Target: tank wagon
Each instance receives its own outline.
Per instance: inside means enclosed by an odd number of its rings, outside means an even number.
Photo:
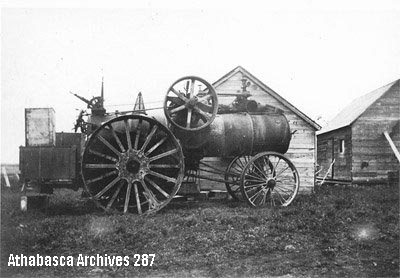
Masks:
[[[117,210],[124,213],[131,212],[141,214],[154,212],[167,205],[188,182],[198,179],[204,179],[224,183],[233,199],[246,201],[253,207],[270,206],[287,206],[294,200],[299,188],[299,176],[294,164],[283,154],[288,150],[291,138],[289,123],[281,110],[249,100],[245,92],[237,94],[234,102],[230,105],[218,105],[218,98],[213,86],[203,79],[195,76],[188,76],[179,79],[168,88],[163,107],[164,116],[151,117],[146,115],[146,111],[139,108],[134,111],[107,113],[103,104],[103,86],[101,96],[88,100],[77,95],[82,100],[86,102],[90,112],[82,111],[79,115],[75,127],[75,133],[57,133],[54,142],[49,146],[35,146],[27,141],[25,147],[20,147],[20,162],[21,178],[28,184],[36,186],[42,192],[51,193],[55,187],[84,188],[97,205],[106,211]],[[232,158],[226,169],[222,170],[203,162],[205,157]]]

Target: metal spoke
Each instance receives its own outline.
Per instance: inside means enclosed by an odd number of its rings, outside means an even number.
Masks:
[[[275,187],[275,190],[281,191],[283,194],[291,195],[293,192],[292,190],[280,187]]]
[[[173,88],[171,88],[170,91],[171,91],[175,94],[182,100],[186,103],[189,101],[184,95],[177,91]]]
[[[280,156],[274,168],[274,172],[276,170],[281,159]]]
[[[122,152],[125,152],[125,149],[120,140],[118,136],[113,128],[111,124],[110,124],[108,125],[107,125],[117,143],[120,148]]]
[[[128,207],[130,199],[130,195],[132,186],[132,182],[130,181],[128,181],[128,183],[127,188],[125,201],[124,206],[124,211],[122,212],[126,213],[128,211]]]
[[[184,104],[182,105],[181,105],[171,110],[170,109],[170,114],[173,114],[185,109],[186,107],[186,105]]]
[[[167,96],[167,100],[168,100],[177,105],[181,105],[182,103],[182,101],[177,97]]]
[[[124,121],[125,125],[126,139],[127,137],[128,150],[132,150],[132,144],[131,140],[129,127],[128,122],[128,121],[126,118]]]
[[[97,134],[97,138],[112,151],[117,155],[119,156],[122,154],[117,150],[103,137],[99,134]]]
[[[99,192],[93,197],[97,199],[101,196],[113,186],[121,179],[118,177],[117,177],[112,181],[105,187]]]
[[[106,208],[106,210],[109,210],[117,197],[123,185],[123,183],[120,183],[118,186]]]
[[[256,204],[256,200],[260,200],[259,201],[258,203],[260,207],[263,203],[265,197],[266,199],[266,193],[262,188],[261,192],[262,190],[262,194],[259,196],[257,197],[261,197],[259,198],[255,198],[254,200],[254,204]],[[261,198],[261,200],[259,199]]]
[[[240,168],[240,166],[236,164],[232,166],[230,170],[230,172],[235,172],[239,174],[240,174],[243,168]]]
[[[149,168],[163,168],[167,169],[174,168],[180,168],[180,166],[175,164],[149,164]]]
[[[281,173],[274,175],[277,177],[287,170],[288,168],[289,170],[290,166],[288,166],[281,171],[279,172]]]
[[[148,201],[149,203],[149,207],[154,207],[154,208],[158,207],[160,203],[154,195],[149,189],[146,185],[144,181],[145,180],[140,180],[140,182],[145,191],[145,192],[142,193]],[[145,194],[143,193],[147,193],[148,194]]]
[[[175,178],[169,177],[165,175],[155,172],[151,170],[150,171],[149,169],[148,174],[150,174],[157,177],[161,178],[169,182],[177,183],[176,182],[177,180]]]
[[[144,152],[145,150],[145,149],[151,140],[158,128],[158,126],[156,125],[154,125],[151,131],[148,136],[147,136],[145,141],[141,148],[141,151]]]
[[[261,182],[263,183],[252,184],[248,185],[244,185],[246,189],[247,188],[254,187],[258,187],[262,185],[266,185],[266,182]]]
[[[281,199],[283,200],[283,202],[281,201],[280,200],[281,204],[284,204],[286,201],[279,192],[280,191],[276,190],[275,191],[280,198]]]
[[[290,197],[291,195],[291,193],[280,190],[282,189],[275,188],[275,191],[279,193],[280,191],[281,195]]]
[[[212,107],[206,104],[201,102],[197,102],[196,105],[199,109],[203,111],[208,113],[212,113],[213,111]]]
[[[90,184],[97,181],[101,180],[105,178],[113,175],[118,173],[118,171],[116,170],[109,172],[100,176],[96,178],[87,180],[87,184]]]
[[[264,171],[260,169],[256,163],[256,161],[253,162],[255,163],[253,163],[256,169],[263,175],[265,179],[269,179],[268,178],[264,173]]]
[[[147,177],[143,178],[147,181],[156,189],[167,198],[168,198],[171,196],[167,193],[161,188],[153,181],[149,178]]]
[[[138,190],[137,183],[134,183],[134,189],[136,202],[137,206],[138,214],[142,214],[141,206],[139,196]]]
[[[247,177],[246,181],[265,181],[265,179],[260,177],[254,176],[246,173],[246,179]],[[256,180],[250,179],[248,179],[248,177],[254,178]]]
[[[101,169],[116,168],[117,167],[116,164],[84,164],[84,167],[87,168],[97,169]]]
[[[209,121],[211,117],[206,113],[197,107],[195,107],[197,106],[193,107],[193,109],[204,117],[205,117],[206,121]]]
[[[138,150],[138,145],[141,132],[142,128],[142,119],[139,119],[139,123],[138,123],[136,135],[134,145],[134,150]]]
[[[263,190],[261,189],[251,197],[248,199],[252,202],[256,199],[259,194],[263,192]]]
[[[89,153],[93,154],[106,159],[114,162],[118,162],[118,160],[112,157],[101,153],[93,150],[89,149]]]
[[[178,149],[172,149],[172,150],[162,153],[153,157],[149,158],[149,162],[154,161],[163,157],[165,157],[178,152]]]
[[[261,176],[263,175],[258,174],[257,171],[254,170],[258,170],[259,173],[261,171],[255,167],[254,163],[252,163],[248,169],[252,174],[257,175],[255,176],[252,177],[256,177],[261,179],[265,179],[266,178]],[[248,175],[250,175],[249,173]]]
[[[243,161],[242,163],[241,159],[236,160],[239,161],[240,165],[241,165],[241,169],[242,169],[246,166],[244,165],[248,163],[243,164]]]
[[[195,79],[191,79],[191,85],[189,93],[189,98],[191,98],[194,94],[195,83]]]
[[[149,155],[156,149],[161,145],[168,139],[167,137],[163,137],[163,138],[150,148],[145,154],[147,156]]]
[[[246,194],[249,195],[248,193],[249,193],[255,190],[260,189],[261,191],[262,187],[263,186],[258,186],[260,187],[246,188],[245,187]]]
[[[186,127],[189,128],[190,128],[190,126],[192,115],[192,109],[190,108],[188,108],[187,118]]]

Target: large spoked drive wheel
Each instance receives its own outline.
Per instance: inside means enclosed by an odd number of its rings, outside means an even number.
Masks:
[[[241,190],[243,196],[249,204],[255,207],[272,206],[288,206],[294,199],[298,192],[299,186],[299,176],[297,170],[290,160],[281,154],[273,152],[264,152],[258,154],[251,159],[244,168],[241,178]]]
[[[225,183],[228,193],[229,193],[233,200],[240,201],[238,200],[243,200],[242,195],[240,188],[241,188],[240,183],[240,178],[244,168],[251,158],[251,156],[236,156],[230,163],[227,168],[225,172]]]
[[[210,125],[216,116],[218,109],[218,102],[216,93],[212,85],[203,79],[195,76],[187,76],[179,79],[172,84],[168,90],[164,103],[164,112],[169,122],[174,126],[184,130],[193,131],[200,130]]]
[[[115,118],[103,124],[92,134],[85,147],[82,160],[82,176],[86,189],[99,206],[107,211],[113,209],[125,212],[148,213],[156,211],[165,206],[174,196],[178,191],[184,175],[183,153],[180,145],[170,130],[156,120],[140,115],[129,115]]]

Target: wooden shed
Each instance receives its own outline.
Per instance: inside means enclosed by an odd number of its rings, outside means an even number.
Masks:
[[[300,177],[300,192],[311,192],[314,185],[314,172],[316,160],[316,131],[320,129],[319,125],[282,97],[241,66],[238,66],[212,84],[215,88],[218,96],[219,104],[229,105],[236,97],[232,97],[222,96],[225,94],[242,92],[244,85],[246,90],[251,94],[248,100],[254,100],[263,105],[270,105],[282,109],[290,124],[291,132],[293,133],[292,138],[287,155],[289,159],[293,162],[299,173]]]
[[[320,131],[317,136],[318,164],[325,169],[320,172],[326,172],[330,165],[335,159],[332,170],[328,176],[329,179],[337,181],[345,181],[355,183],[378,183],[385,182],[392,179],[398,179],[399,171],[399,162],[396,156],[396,148],[399,149],[400,145],[399,127],[400,119],[400,79],[356,99],[347,106]]]

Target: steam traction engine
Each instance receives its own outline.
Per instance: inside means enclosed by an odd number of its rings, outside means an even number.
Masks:
[[[20,147],[21,175],[27,182],[39,184],[42,191],[48,191],[57,186],[78,188],[83,186],[95,202],[106,211],[115,209],[124,212],[147,213],[156,211],[167,205],[178,192],[183,181],[201,178],[225,183],[229,194],[236,200],[245,200],[251,205],[256,207],[268,205],[277,206],[287,206],[293,201],[299,189],[299,177],[295,166],[283,155],[288,149],[291,137],[288,121],[280,110],[270,106],[262,106],[247,98],[247,94],[239,94],[232,106],[219,106],[215,90],[209,83],[199,77],[189,76],[180,79],[173,83],[167,92],[163,106],[165,117],[150,117],[143,114],[143,110],[124,112],[119,116],[107,113],[103,106],[103,95],[89,101],[81,97],[92,111],[84,121],[85,113],[81,112],[75,129],[81,128],[82,133],[76,133],[67,145],[69,157],[69,164],[62,161],[67,169],[49,170],[37,170],[37,163],[55,169],[60,168],[56,158],[60,153],[60,142],[44,151],[45,147]],[[234,157],[224,172],[201,161],[205,157]],[[210,170],[198,171],[202,165],[206,165]],[[205,171],[211,172],[212,176],[201,175]],[[34,175],[31,168],[35,168]]]

